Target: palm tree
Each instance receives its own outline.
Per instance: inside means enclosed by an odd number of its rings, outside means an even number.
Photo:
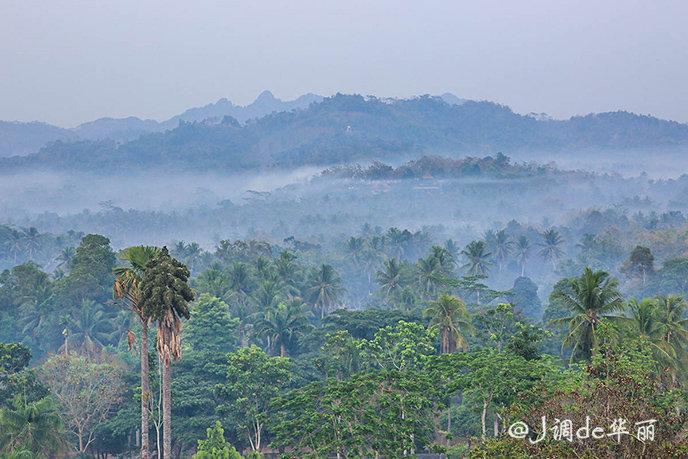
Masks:
[[[440,338],[440,349],[443,354],[456,352],[457,348],[463,350],[468,350],[468,343],[463,333],[472,330],[469,314],[463,301],[456,297],[445,294],[439,297],[436,301],[431,302],[424,312],[425,316],[430,318],[430,328],[439,332]]]
[[[664,367],[674,367],[675,357],[675,353],[671,346],[663,340],[663,331],[656,300],[646,299],[641,300],[633,299],[628,303],[628,308],[631,315],[631,322],[634,334],[642,338],[649,343],[652,349],[655,360]]]
[[[149,458],[149,406],[151,399],[149,372],[148,329],[149,317],[141,306],[141,285],[142,277],[149,262],[161,253],[159,248],[150,246],[132,246],[120,252],[119,258],[128,264],[123,267],[118,267],[114,269],[115,279],[113,289],[114,297],[126,301],[130,310],[139,318],[141,326],[140,370],[141,392],[141,459]],[[134,333],[129,329],[128,336],[130,347],[134,340]]]
[[[24,242],[22,233],[16,230],[11,230],[5,243],[5,246],[8,252],[12,254],[14,264],[18,263],[17,262],[17,255],[24,251]]]
[[[71,247],[66,247],[62,249],[58,255],[55,260],[58,264],[57,263],[57,268],[68,267],[76,254],[75,248],[70,246]]]
[[[316,308],[320,310],[321,314],[321,321],[324,317],[326,312],[332,305],[337,303],[343,291],[340,278],[332,266],[328,264],[324,264],[318,269],[313,271],[311,275],[310,284],[308,291]]]
[[[171,359],[177,360],[181,358],[181,318],[190,318],[188,302],[194,301],[194,294],[188,284],[189,272],[188,268],[170,256],[167,248],[163,247],[160,252],[148,264],[141,279],[141,295],[140,304],[146,316],[157,321],[156,349],[162,364],[163,408],[163,459],[169,459],[171,454]]]
[[[680,369],[685,369],[688,365],[688,318],[686,313],[688,309],[688,305],[682,297],[675,295],[658,296],[655,300],[662,339],[673,351],[676,357],[676,363]],[[674,368],[673,374],[674,384],[678,373]],[[687,372],[683,371],[680,373],[684,374]]]
[[[247,321],[251,315],[251,311],[249,299],[254,286],[248,265],[241,262],[235,262],[229,271],[229,283],[232,295],[237,300],[232,302],[233,306],[233,314],[241,320],[238,328],[240,345],[244,347],[248,344],[247,335]]]
[[[24,397],[15,397],[9,407],[0,408],[0,457],[25,457],[17,453],[25,452],[32,453],[25,456],[30,458],[43,457],[52,457],[62,451],[65,445],[62,426],[55,402],[51,398],[46,397],[34,402],[28,402]]]
[[[365,246],[365,242],[363,238],[351,236],[346,243],[346,252],[351,255],[354,262],[357,266],[360,263],[363,250]]]
[[[563,254],[563,251],[560,246],[563,242],[563,240],[558,232],[553,228],[546,230],[542,235],[544,241],[540,244],[542,248],[539,253],[546,260],[551,262],[554,270],[556,268],[556,260],[560,258]]]
[[[569,316],[551,321],[553,324],[562,323],[568,324],[568,333],[561,347],[572,346],[573,350],[571,358],[580,357],[586,360],[590,359],[595,342],[595,332],[602,319],[621,319],[613,314],[623,309],[624,305],[623,299],[618,289],[618,281],[612,278],[604,271],[594,271],[586,267],[581,277],[569,280],[569,289],[557,290],[552,294],[553,298],[562,302],[569,310]]]
[[[288,349],[293,347],[309,326],[308,315],[305,310],[305,304],[299,297],[295,297],[284,303],[279,303],[276,307],[266,311],[262,319],[256,324],[257,334],[266,338],[273,349],[279,347],[279,353],[280,357],[286,357]]]
[[[40,234],[35,227],[31,227],[23,231],[24,246],[26,247],[29,257],[29,259],[33,259],[34,256],[40,247],[41,242],[40,239]]]
[[[431,256],[438,261],[440,267],[444,274],[448,275],[452,274],[456,263],[454,254],[447,249],[447,248],[436,245],[431,247]]]
[[[103,348],[112,341],[116,332],[114,324],[113,317],[108,316],[101,306],[90,300],[83,300],[80,308],[68,316],[63,318],[62,322],[67,332],[64,345],[60,350],[67,352],[67,349],[80,349],[87,355],[93,357],[97,356]]]
[[[432,255],[424,259],[419,259],[416,266],[416,274],[418,283],[421,291],[426,295],[434,292],[444,277],[441,271],[440,261]]]
[[[281,282],[285,285],[287,290],[294,295],[299,290],[297,285],[300,278],[299,266],[296,263],[297,256],[285,249],[274,262],[276,273]]]
[[[526,262],[530,254],[531,245],[528,239],[525,235],[521,235],[516,242],[516,246],[515,250],[517,258],[521,267],[521,277],[525,277],[525,268]]]
[[[487,275],[489,268],[489,258],[491,253],[487,251],[487,247],[485,241],[472,241],[462,250],[461,254],[467,259],[467,263],[463,267],[468,269],[469,275]]]
[[[403,275],[401,263],[396,259],[392,258],[383,263],[383,270],[376,272],[376,279],[384,293],[387,301],[389,301],[391,297],[400,291],[403,286]]]
[[[511,253],[513,244],[505,230],[496,231],[495,236],[493,249],[493,253],[498,263],[498,268],[501,273],[504,261],[508,258]]]

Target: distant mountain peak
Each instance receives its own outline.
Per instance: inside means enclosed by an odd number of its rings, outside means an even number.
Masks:
[[[253,103],[256,104],[256,103],[273,102],[281,102],[281,100],[277,98],[276,98],[272,92],[268,90],[263,90],[258,96]]]

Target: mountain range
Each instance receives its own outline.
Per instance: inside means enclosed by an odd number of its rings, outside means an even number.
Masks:
[[[622,111],[577,116],[566,120],[554,120],[542,114],[521,115],[500,104],[459,99],[452,95],[414,97],[409,99],[388,99],[339,94],[324,99],[310,94],[289,102],[281,102],[265,92],[250,106],[238,107],[225,100],[186,112],[168,121],[151,125],[141,120],[113,124],[130,127],[126,132],[140,132],[133,140],[121,140],[112,135],[102,140],[106,133],[116,132],[102,120],[69,132],[74,136],[58,139],[29,155],[0,159],[0,172],[21,169],[107,171],[139,169],[236,171],[256,168],[318,166],[376,159],[394,161],[425,154],[440,154],[451,156],[470,154],[481,155],[522,151],[572,151],[590,149],[651,149],[661,147],[688,146],[688,125]],[[98,140],[76,134],[80,130]]]
[[[324,97],[314,94],[305,94],[294,100],[284,101],[276,98],[270,91],[265,90],[252,103],[244,106],[234,104],[225,98],[201,107],[191,108],[165,121],[159,121],[134,117],[116,118],[106,117],[84,123],[74,128],[64,128],[41,122],[32,122],[0,121],[0,157],[32,154],[48,143],[58,141],[99,140],[109,139],[119,142],[132,140],[145,133],[160,132],[176,128],[180,121],[190,122],[217,119],[230,115],[242,123],[253,118],[259,118],[271,113],[307,108],[311,103],[320,102]]]

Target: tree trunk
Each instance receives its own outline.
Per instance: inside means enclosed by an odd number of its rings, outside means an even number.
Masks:
[[[148,328],[148,320],[142,318],[141,321],[142,328],[141,333],[141,353],[140,357],[141,375],[141,442],[141,459],[149,459],[149,408],[148,410],[151,394],[150,395],[148,348],[148,338],[147,334]]]
[[[484,399],[482,412],[481,417],[482,436],[483,440],[486,436],[486,416],[488,404],[488,400]]]
[[[287,355],[286,347],[285,347],[284,343],[280,343],[280,357],[286,357]]]
[[[163,439],[163,459],[171,459],[171,373],[171,358],[169,349],[165,347],[163,358]]]
[[[442,328],[442,338],[441,349],[441,353],[444,354],[450,353],[449,335],[449,331],[447,327]]]
[[[498,437],[499,433],[499,423],[498,418],[496,413],[495,412],[493,424],[493,429],[494,437]]]

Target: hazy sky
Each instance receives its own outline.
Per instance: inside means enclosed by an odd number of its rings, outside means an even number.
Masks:
[[[287,100],[308,91],[328,95],[338,92],[399,96],[450,91],[463,98],[496,100],[520,112],[546,112],[557,117],[622,109],[688,122],[688,1],[599,0],[595,1],[438,1],[366,0],[204,1],[95,0],[67,1],[0,0],[0,120],[42,120],[66,126],[103,116],[135,116],[163,119],[189,108],[226,97],[238,103],[248,103],[264,88]]]

